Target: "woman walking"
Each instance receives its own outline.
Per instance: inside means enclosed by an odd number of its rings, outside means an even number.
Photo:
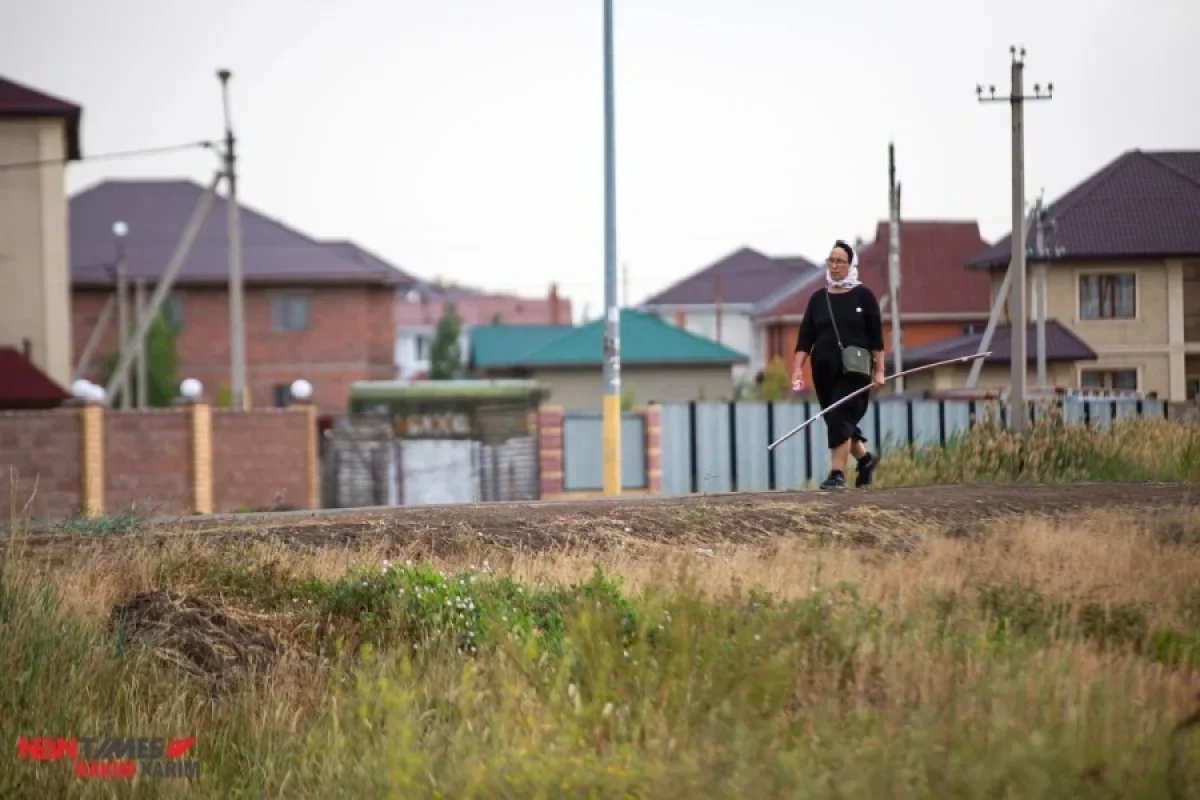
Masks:
[[[880,308],[875,294],[858,280],[857,255],[849,244],[839,239],[833,247],[826,263],[826,288],[817,291],[810,298],[799,330],[792,387],[798,392],[804,389],[803,365],[810,361],[813,387],[822,410],[855,391],[873,383],[881,386],[884,382],[884,346]],[[871,482],[877,459],[865,446],[867,441],[859,427],[869,402],[869,392],[865,391],[825,415],[832,470],[819,487],[824,490],[846,489],[845,471],[848,455],[854,454],[857,464],[855,487],[868,486]]]

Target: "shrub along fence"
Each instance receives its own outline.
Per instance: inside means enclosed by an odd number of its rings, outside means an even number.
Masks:
[[[818,420],[771,452],[766,446],[820,410],[816,402],[740,403],[692,402],[661,405],[661,492],[667,494],[754,491],[798,488],[822,479],[830,468],[824,420]],[[861,426],[872,450],[881,454],[897,448],[949,445],[990,412],[1002,426],[1007,427],[1005,406],[994,401],[956,400],[921,400],[881,398],[872,402]],[[1158,400],[1086,400],[1064,399],[1057,403],[1066,422],[1106,428],[1115,420],[1132,417],[1167,417],[1167,404]],[[1031,414],[1035,421],[1050,410],[1046,405],[1030,402]]]

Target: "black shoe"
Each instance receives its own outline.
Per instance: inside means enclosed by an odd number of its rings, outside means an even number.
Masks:
[[[835,470],[830,472],[829,476],[818,486],[822,490],[842,490],[847,489],[844,474],[840,471]]]
[[[879,462],[873,454],[867,453],[864,457],[857,462],[855,487],[860,488],[870,485],[872,481],[874,471]]]

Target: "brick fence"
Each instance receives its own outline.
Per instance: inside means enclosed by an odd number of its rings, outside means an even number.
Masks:
[[[279,508],[317,508],[320,502],[315,407],[302,405],[280,410],[215,411],[205,402],[161,410],[115,411],[96,405],[81,405],[50,411],[0,413],[0,522],[21,517],[40,519],[119,512],[135,506],[152,515],[199,514]]]

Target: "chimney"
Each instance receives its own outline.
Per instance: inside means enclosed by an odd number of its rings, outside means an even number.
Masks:
[[[549,321],[551,325],[560,325],[560,309],[558,289],[557,283],[552,283],[550,287],[548,296],[549,312]]]

